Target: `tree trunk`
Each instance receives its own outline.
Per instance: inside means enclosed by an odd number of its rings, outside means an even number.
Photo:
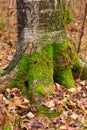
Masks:
[[[73,48],[67,40],[65,30],[64,15],[64,9],[63,5],[62,0],[56,0],[38,1],[22,0],[17,0],[17,4],[18,30],[18,44],[16,52],[10,64],[6,69],[6,72],[9,73],[18,63],[25,51],[29,43],[32,47],[31,52],[31,54],[27,56],[24,56],[20,63],[18,67],[18,72],[17,70],[16,78],[11,82],[11,86],[20,88],[24,93],[31,97],[38,95],[48,95],[53,93],[54,87],[54,82],[59,82],[59,83],[64,85],[69,88],[71,87],[75,87],[74,80],[72,74],[72,70],[73,66],[76,68],[80,68],[80,63],[78,57]]]
[[[35,37],[36,31],[36,29],[38,25],[38,12],[39,6],[38,2],[29,2],[29,0],[17,0],[17,18],[18,34],[18,44],[17,46],[15,55],[14,55],[12,60],[6,69],[5,68],[6,73],[8,73],[17,65],[24,54],[24,53],[27,48],[29,44],[33,43]]]

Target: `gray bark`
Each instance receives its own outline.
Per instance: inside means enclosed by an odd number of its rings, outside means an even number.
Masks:
[[[9,73],[18,63],[24,54],[24,53],[27,48],[29,44],[29,43],[33,43],[34,39],[34,36],[36,32],[36,29],[38,25],[38,11],[39,7],[37,6],[39,6],[38,2],[30,2],[30,0],[17,0],[17,17],[18,33],[18,44],[17,46],[15,55],[14,55],[12,60],[8,66],[6,67],[8,68],[5,68],[6,73]]]
[[[42,47],[46,46],[47,44],[56,43],[60,43],[63,41],[65,41],[66,37],[64,28],[63,23],[63,18],[61,14],[62,12],[63,14],[63,8],[62,1],[60,0],[46,0],[48,1],[42,0],[17,0],[17,18],[18,24],[17,22],[18,28],[18,43],[15,55],[14,55],[12,60],[5,70],[6,72],[7,73],[8,73],[18,64],[29,44],[32,44],[32,52],[39,51],[40,51]]]

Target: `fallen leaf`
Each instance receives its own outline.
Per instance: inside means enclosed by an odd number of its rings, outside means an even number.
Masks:
[[[72,119],[75,120],[79,117],[78,116],[76,113],[73,113],[71,116]]]
[[[31,112],[30,112],[25,115],[29,118],[30,118],[30,119],[35,117],[35,115]]]
[[[72,92],[76,92],[76,88],[70,88],[68,91],[74,93]]]
[[[69,126],[67,130],[76,130],[76,128],[70,127]]]
[[[55,86],[55,91],[57,91],[61,89],[61,88],[60,84],[56,83],[55,82],[54,88]]]
[[[51,122],[49,118],[47,117],[45,117],[43,121],[43,125],[45,129],[49,128]]]
[[[67,130],[67,126],[62,126],[61,125],[60,130]]]
[[[43,105],[49,108],[51,108],[55,106],[55,104],[54,100],[50,100],[50,101],[45,102]]]
[[[86,81],[84,81],[86,80],[82,81],[81,80],[80,85],[85,86],[86,85]]]
[[[29,100],[25,98],[23,100],[23,104],[29,104]]]

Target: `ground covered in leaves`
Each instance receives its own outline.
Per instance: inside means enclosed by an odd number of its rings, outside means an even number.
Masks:
[[[53,96],[48,97],[44,100],[40,102],[39,99],[35,97],[35,101],[41,103],[42,107],[41,111],[38,107],[37,108],[35,103],[31,103],[21,92],[21,91],[16,88],[12,89],[12,90],[8,88],[4,91],[6,92],[0,94],[0,130],[87,130],[87,80],[83,81],[79,79],[76,80],[77,91],[75,94],[73,89],[66,90],[65,86],[60,86],[59,84],[55,83],[54,88],[55,86],[55,91]],[[15,51],[16,43],[17,43],[16,16],[15,3],[14,1],[11,5],[11,0],[0,0],[0,71],[7,66],[11,60]],[[83,18],[78,14],[78,17],[75,17],[75,22],[67,25],[67,35],[73,46],[77,49],[78,45],[79,37],[81,31],[81,27]],[[87,23],[86,21],[85,26],[84,35],[82,41],[81,50],[79,55],[82,60],[87,62]],[[0,87],[8,86],[9,82],[5,80],[5,83],[0,83]]]
[[[55,91],[53,96],[50,96],[41,102],[40,103],[44,109],[43,108],[40,112],[39,110],[33,102],[33,104],[24,96],[22,94],[20,90],[16,88],[11,89],[7,88],[3,94],[0,94],[0,129],[11,130],[87,130],[87,81],[78,81],[77,79],[76,84],[78,87],[77,86],[77,91],[75,94],[73,88],[68,90],[63,86],[58,85],[60,84],[55,83]],[[36,98],[35,97],[35,101],[38,102],[39,102],[40,99]],[[49,112],[48,110],[49,108]]]
[[[15,3],[17,1],[13,0],[15,1],[12,0],[13,1],[11,5],[11,0],[5,0],[7,1],[3,0],[0,0],[0,70],[5,68],[7,65],[12,59],[13,55],[15,52],[16,45],[17,41],[17,27],[16,20],[17,22],[16,17],[16,10],[15,6],[16,8]]]

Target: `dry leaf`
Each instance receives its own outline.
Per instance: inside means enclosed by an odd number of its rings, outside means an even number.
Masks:
[[[85,86],[86,85],[86,81],[84,81],[86,80],[82,81],[81,80],[80,85]]]
[[[76,88],[70,88],[68,91],[74,93],[72,92],[76,92]]]
[[[30,119],[35,117],[35,115],[31,112],[30,112],[25,115],[29,118],[30,118]]]
[[[23,100],[23,104],[29,104],[29,100],[25,98]]]
[[[51,108],[55,106],[55,104],[54,100],[50,100],[50,101],[45,102],[43,105],[49,108]]]
[[[61,125],[60,130],[67,130],[67,126],[62,126]]]
[[[53,87],[55,87],[55,91],[57,91],[61,89],[61,88],[60,84],[56,83],[55,82],[55,86]]]
[[[79,117],[78,116],[76,113],[73,113],[71,116],[72,119],[75,120]]]
[[[77,129],[69,126],[67,130],[75,130]]]

